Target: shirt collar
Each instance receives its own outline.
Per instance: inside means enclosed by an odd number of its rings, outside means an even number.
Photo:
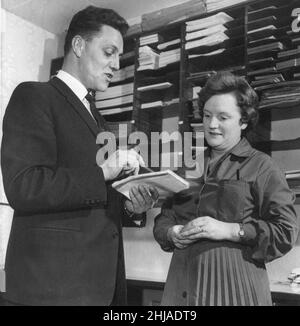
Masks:
[[[252,154],[254,150],[246,138],[243,137],[239,142],[238,144],[234,146],[230,152],[234,155],[236,156],[243,157],[248,157]]]
[[[80,81],[70,74],[65,71],[61,70],[60,69],[56,76],[58,78],[64,82],[74,93],[80,100],[81,101],[83,101],[88,92],[86,88]]]
[[[234,155],[240,157],[248,157],[252,154],[254,150],[246,138],[243,137],[239,142],[239,143],[232,148],[228,153],[228,155]],[[208,147],[205,151],[205,155],[207,158],[210,154],[210,148]],[[226,155],[227,157],[227,154]]]

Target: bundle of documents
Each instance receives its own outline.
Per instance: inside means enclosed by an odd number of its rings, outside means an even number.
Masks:
[[[159,54],[154,51],[153,49],[148,46],[144,46],[139,48],[139,59],[138,57],[139,62],[139,66],[137,70],[140,71],[150,69],[158,69],[159,65]]]
[[[150,85],[142,86],[141,86],[136,89],[141,92],[153,90],[159,90],[168,88],[172,86],[172,84],[168,82],[162,82],[164,83],[159,83]]]
[[[190,41],[185,44],[185,48],[186,50],[202,46],[211,46],[219,44],[230,38],[225,34],[223,32],[219,32],[219,33],[214,34],[203,38],[192,41]]]
[[[119,106],[127,104],[133,103],[133,94],[129,95],[127,95],[106,100],[96,101],[95,104],[98,109],[103,109],[103,108]]]
[[[278,83],[284,81],[286,81],[285,80],[282,74],[271,74],[269,75],[255,76],[255,80],[251,82],[251,86],[255,87],[268,84]]]
[[[214,15],[208,17],[186,22],[186,32],[190,32],[205,29],[218,25],[223,25],[233,20],[233,18],[227,14],[223,12],[221,12]]]
[[[157,107],[165,107],[170,105],[179,103],[179,98],[177,98],[167,101],[160,101],[162,100],[150,102],[144,103],[141,104],[141,109],[147,109]]]
[[[134,65],[129,65],[131,66],[127,66],[115,72],[114,71],[114,76],[112,80],[112,83],[123,81],[127,80],[125,79],[133,78],[134,76]]]
[[[206,0],[207,12],[215,11],[224,8],[229,7],[234,5],[239,4],[243,2],[245,2],[248,0]]]
[[[229,29],[224,25],[227,23],[233,21],[233,18],[224,12],[219,13],[208,17],[186,22],[186,37],[185,35],[186,42],[185,47],[187,50],[199,47],[206,46],[214,46],[220,44],[229,38],[226,33]]]
[[[133,82],[131,83],[129,83],[116,86],[108,87],[106,91],[104,92],[96,92],[96,101],[118,97],[128,95],[133,94],[133,91],[134,87]]]
[[[190,186],[189,182],[179,176],[171,170],[164,170],[166,171],[153,172],[131,176],[127,178],[113,183],[112,186],[114,188],[128,198],[130,199],[129,192],[132,187],[144,184],[150,186],[155,187],[159,194],[160,199],[169,197],[181,191],[189,188]]]
[[[300,100],[300,81],[285,81],[270,85],[262,86],[258,89],[262,91],[260,106],[260,108],[273,107],[286,107],[290,104],[298,103]]]
[[[176,62],[180,61],[180,48],[177,48],[177,49],[161,52],[159,56],[159,68],[161,68],[170,64]]]
[[[186,40],[190,40],[200,38],[207,36],[209,36],[216,33],[221,33],[227,30],[227,29],[223,24],[219,24],[208,28],[203,29],[192,32],[186,33]]]
[[[143,46],[149,44],[154,44],[160,42],[162,42],[162,38],[161,37],[158,33],[154,33],[156,34],[153,34],[145,36],[140,37],[140,46]]]
[[[158,50],[164,50],[169,47],[175,45],[180,44],[181,40],[180,38],[176,38],[178,39],[174,39],[163,43],[160,43],[157,47]]]
[[[133,107],[132,106],[129,106],[120,108],[105,109],[101,109],[101,115],[112,115],[121,113],[126,112],[128,112],[133,110]]]
[[[298,67],[300,64],[300,58],[294,58],[296,59],[291,59],[286,61],[280,62],[279,61],[276,65],[276,67],[278,70],[282,70],[293,67]]]
[[[285,175],[288,182],[289,186],[294,192],[294,193],[299,195],[300,193],[300,170],[293,170],[289,171],[285,171]]]
[[[282,42],[274,42],[274,43],[263,45],[251,48],[248,48],[248,54],[250,55],[263,52],[270,51],[276,51],[283,50],[284,46]]]

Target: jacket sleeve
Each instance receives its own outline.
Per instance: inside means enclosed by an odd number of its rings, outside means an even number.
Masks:
[[[284,175],[277,165],[269,159],[260,170],[258,174],[257,179],[254,185],[254,199],[257,205],[256,216],[244,220],[245,237],[244,241],[250,245],[252,251],[251,255],[253,259],[262,262],[269,262],[287,253],[293,246],[297,239],[299,228],[299,224],[293,204],[296,197],[289,188]]]
[[[169,229],[169,228],[175,225],[179,224],[176,218],[176,214],[174,210],[172,210],[172,201],[174,201],[170,198],[171,199],[166,200],[163,205],[161,211],[161,213],[155,218],[153,232],[155,240],[158,242],[162,249],[163,250],[169,252],[173,251],[175,247],[172,242],[168,240],[167,233]]]
[[[3,122],[3,136],[1,150],[1,162],[5,192],[10,205],[16,210],[28,213],[71,210],[81,208],[99,206],[105,204],[107,199],[106,186],[102,170],[96,164],[91,164],[84,167],[72,168],[63,167],[58,165],[58,142],[56,138],[55,123],[50,107],[50,101],[45,92],[33,83],[28,82],[19,85],[14,92],[7,107]]]

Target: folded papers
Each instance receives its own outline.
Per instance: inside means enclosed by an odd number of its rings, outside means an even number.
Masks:
[[[114,188],[125,196],[130,199],[129,192],[132,187],[144,184],[150,186],[152,186],[156,188],[159,194],[160,199],[168,197],[183,190],[188,189],[190,185],[188,181],[179,176],[171,170],[164,170],[166,171],[153,172],[137,175],[131,176],[125,179],[120,180],[113,183],[112,186]]]

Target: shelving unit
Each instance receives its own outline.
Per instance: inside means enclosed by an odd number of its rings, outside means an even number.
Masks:
[[[135,131],[143,131],[151,144],[151,132],[178,131],[182,134],[186,131],[193,132],[194,136],[192,147],[196,145],[195,137],[201,138],[201,147],[205,145],[201,128],[202,121],[197,106],[196,95],[211,74],[219,70],[230,70],[239,75],[245,76],[261,97],[260,118],[259,125],[254,133],[249,133],[247,137],[254,147],[271,155],[283,170],[300,170],[300,134],[297,129],[300,122],[300,36],[291,30],[295,17],[291,15],[294,8],[300,7],[300,0],[251,0],[216,11],[202,12],[197,16],[193,14],[191,19],[163,26],[152,30],[126,38],[124,44],[124,54],[121,60],[121,69],[132,68],[128,78],[113,82],[109,88],[133,83],[132,102],[109,107],[110,111],[98,101],[98,107],[114,130],[120,123],[127,124],[128,133]],[[153,159],[149,144],[140,144],[148,153],[148,165],[155,170],[161,170],[163,157],[166,153],[160,153]],[[147,69],[141,68],[140,58],[146,46],[148,52],[153,51],[155,59],[148,61]],[[52,74],[59,68],[59,58],[53,61]],[[216,18],[224,15],[231,17],[230,21],[223,21]],[[176,145],[171,143],[170,152],[176,152]],[[163,122],[167,120],[173,121],[167,128]],[[174,53],[169,58],[170,64],[165,56],[166,53]],[[195,21],[200,22],[200,30],[195,27]],[[159,166],[152,166],[151,161],[159,162]],[[197,40],[201,44],[186,45]],[[166,87],[154,88],[160,83]],[[159,145],[161,150],[163,145],[161,141]],[[182,151],[174,155],[182,155]],[[151,107],[150,102],[156,102]]]

